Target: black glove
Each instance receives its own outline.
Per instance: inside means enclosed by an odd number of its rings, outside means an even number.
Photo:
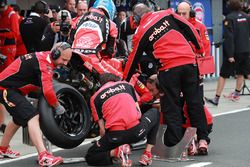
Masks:
[[[60,115],[64,114],[66,110],[65,109],[63,106],[59,104],[55,109],[55,111],[56,115]]]

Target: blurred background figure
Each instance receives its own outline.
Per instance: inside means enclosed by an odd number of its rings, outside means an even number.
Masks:
[[[19,28],[18,16],[11,6],[8,6],[7,4],[7,0],[0,0],[0,53],[6,56],[8,56],[7,57],[3,64],[0,65],[0,72],[4,70],[12,61],[13,63],[16,53],[16,46],[17,38],[20,33]]]
[[[77,17],[79,17],[86,13],[88,10],[88,6],[87,1],[79,1],[77,5]]]
[[[21,34],[19,32],[19,35],[17,37],[16,49],[16,53],[15,58],[16,58],[22,55],[25,55],[27,52],[24,42],[23,42]],[[23,15],[22,17],[21,15],[21,11],[20,7],[16,4],[12,4],[11,6],[16,13],[18,17],[19,27],[20,25],[20,24],[24,19]]]
[[[69,11],[72,17],[73,18],[77,16],[76,9],[76,1],[74,0],[65,0],[65,4],[64,9]]]
[[[78,23],[79,17],[80,19],[82,15],[83,16],[88,10],[88,6],[87,1],[78,1],[77,8],[77,15],[76,17],[72,19],[72,27],[76,27],[77,21]]]
[[[41,39],[45,28],[48,24],[49,23],[44,17],[44,15],[49,13],[49,7],[47,3],[43,1],[38,1],[31,7],[31,11],[30,16],[29,16],[22,21],[20,25],[20,29],[22,38],[25,45],[28,53],[36,52],[37,51],[41,51]]]
[[[240,94],[244,80],[244,76],[250,80],[250,42],[249,38],[250,34],[250,29],[249,27],[250,23],[250,19],[248,15],[242,11],[242,2],[239,0],[229,0],[229,8],[231,11],[226,17],[224,23],[224,33],[223,52],[224,50],[223,58],[223,62],[221,66],[220,72],[220,76],[218,80],[217,87],[214,98],[206,98],[206,101],[216,106],[219,104],[219,101],[227,79],[236,73],[236,85],[235,90],[228,95],[223,96],[229,100],[236,101],[240,100]]]
[[[52,23],[47,25],[43,33],[41,40],[41,50],[46,51],[52,49],[55,43],[60,42],[67,42],[71,29],[71,23],[72,21],[71,16],[69,11],[65,10],[60,10],[57,16],[57,21],[52,22]]]
[[[61,10],[60,6],[56,5],[50,5],[50,9],[52,12],[52,17],[50,21],[52,22],[57,21],[58,16],[58,12]]]

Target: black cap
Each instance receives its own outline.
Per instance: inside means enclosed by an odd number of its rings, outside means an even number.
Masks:
[[[50,8],[52,12],[54,11],[58,13],[61,9],[60,6],[56,5],[50,5]]]
[[[7,4],[7,0],[0,0],[0,7],[5,7]]]

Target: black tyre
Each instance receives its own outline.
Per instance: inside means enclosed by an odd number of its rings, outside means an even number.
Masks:
[[[40,114],[40,121],[41,129],[46,138],[53,144],[59,147],[63,148],[68,149],[76,147],[83,142],[88,133],[90,129],[91,121],[89,108],[84,98],[76,89],[69,85],[60,83],[55,83],[54,88],[59,101],[61,105],[63,105],[66,111],[63,115],[58,116],[54,114],[54,110],[49,105],[43,95],[39,100],[39,104],[38,106]]]

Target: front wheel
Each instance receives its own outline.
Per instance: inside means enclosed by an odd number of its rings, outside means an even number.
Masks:
[[[88,134],[90,129],[91,121],[91,117],[89,109],[87,104],[84,98],[76,89],[69,85],[60,83],[54,83],[54,89],[56,93],[58,99],[60,103],[67,111],[63,114],[59,116],[54,114],[54,110],[49,105],[43,95],[39,100],[39,103],[38,107],[40,115],[40,121],[41,129],[46,138],[53,144],[59,147],[63,148],[68,149],[76,147],[82,143]]]

